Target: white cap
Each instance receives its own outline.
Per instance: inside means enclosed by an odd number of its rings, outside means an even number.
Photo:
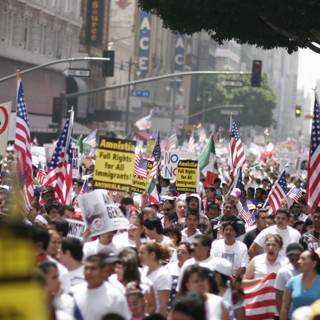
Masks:
[[[231,262],[223,258],[214,258],[213,261],[213,266],[214,270],[218,272],[227,276],[231,276],[232,274],[232,266]]]

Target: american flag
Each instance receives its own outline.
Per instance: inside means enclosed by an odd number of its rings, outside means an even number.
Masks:
[[[177,140],[177,136],[175,131],[174,130],[171,134],[167,134],[169,135],[164,139],[161,142],[161,150],[162,152],[167,151],[171,151],[175,149],[176,147]]]
[[[194,134],[194,130],[193,130],[191,135],[189,139],[188,146],[189,150],[191,153],[195,153],[196,152],[195,147],[195,141]]]
[[[287,187],[287,183],[285,174],[286,174],[285,170],[284,170],[279,177],[273,186],[269,194],[265,204],[265,206],[268,202],[271,207],[272,211],[272,213],[274,213],[281,207],[282,203],[282,202],[285,198],[288,191]]]
[[[140,152],[135,155],[134,173],[139,176],[143,177],[147,177],[148,173],[148,160],[143,158],[141,152]]]
[[[287,194],[287,197],[291,199],[296,202],[298,202],[302,196],[302,192],[301,188],[296,187],[292,187],[294,188],[291,188]]]
[[[317,95],[315,95],[314,112],[312,124],[311,137],[309,156],[308,169],[308,173],[306,190],[307,198],[307,204],[313,209],[318,208],[320,201],[320,108]]]
[[[21,79],[19,78],[17,88],[17,97],[16,124],[15,147],[17,157],[18,169],[19,177],[21,177],[21,184],[22,182],[24,200],[26,208],[30,209],[34,194],[33,185],[33,170],[32,165],[31,144],[30,127],[29,123],[28,116]]]
[[[57,195],[62,204],[70,204],[72,195],[72,157],[71,138],[71,134],[73,125],[74,113],[71,109],[69,118],[66,122],[58,140],[51,160],[49,166],[49,170],[46,181],[45,180],[46,185],[52,185],[55,189]]]
[[[232,178],[235,177],[236,173],[239,168],[241,168],[245,161],[244,147],[243,146],[238,128],[234,120],[232,120],[232,122],[230,134],[230,175]]]
[[[276,290],[274,286],[276,277],[276,273],[271,273],[263,278],[257,283],[251,286],[244,288],[244,299],[245,311],[246,315],[245,319],[249,320],[266,319],[274,319],[276,312]]]
[[[43,186],[46,180],[47,174],[45,170],[40,166],[40,163],[38,169],[36,176],[37,179],[40,186]]]
[[[242,169],[240,168],[235,179],[235,183],[234,186],[240,190],[241,190],[240,203],[241,201],[241,209],[239,213],[239,216],[243,219],[244,219],[246,223],[248,226],[252,226],[255,222],[255,221],[252,216],[252,215],[249,210],[247,204],[246,199],[244,196],[245,189],[242,180]]]

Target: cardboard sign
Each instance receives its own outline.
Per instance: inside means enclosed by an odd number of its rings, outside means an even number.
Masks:
[[[153,163],[153,162],[148,160],[148,175],[147,177],[143,177],[139,176],[134,173],[133,174],[132,186],[130,187],[130,191],[138,193],[142,193],[141,194],[145,192],[148,186],[149,179],[148,177],[152,169]]]
[[[82,235],[85,230],[85,223],[82,221],[77,220],[73,219],[66,219],[66,220],[68,223],[68,232],[67,237],[74,237],[79,239],[82,240]]]
[[[9,121],[11,110],[12,105],[11,100],[10,102],[0,103],[0,155],[1,157],[5,157],[8,140],[9,126]]]
[[[152,155],[152,153],[154,149],[155,143],[155,139],[148,139],[147,142],[146,151],[147,155]]]
[[[164,154],[162,164],[162,169],[161,174],[163,178],[170,179],[175,179],[176,177],[176,171],[178,164],[179,160],[186,159],[192,159],[196,158],[189,153],[184,151],[178,150],[180,151],[169,151],[171,152],[166,151]]]
[[[194,160],[180,160],[176,171],[176,188],[178,192],[186,193],[188,192],[192,192],[190,193],[196,192],[197,180],[198,165],[198,161]]]
[[[129,191],[132,184],[135,155],[135,150],[136,142],[128,140],[116,139],[101,137],[99,143],[96,153],[96,163],[93,178],[93,187],[120,191]]]
[[[86,225],[89,230],[91,236],[96,236],[108,232],[120,230],[127,230],[129,226],[128,219],[124,216],[122,212],[113,202],[108,194],[108,192],[100,189],[78,196],[78,202]]]

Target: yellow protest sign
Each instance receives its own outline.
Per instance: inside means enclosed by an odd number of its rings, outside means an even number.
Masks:
[[[197,177],[198,165],[198,161],[192,160],[180,160],[177,167],[176,174],[176,190],[183,193],[190,192],[196,192]]]
[[[96,161],[93,179],[93,187],[98,188],[121,191],[129,191],[132,184],[136,142],[135,141],[101,137],[99,143],[96,153]]]
[[[148,177],[152,169],[153,162],[149,160],[148,159],[147,172],[148,172],[148,176],[146,177],[139,176],[134,173],[133,174],[132,187],[131,185],[130,191],[138,193],[142,193],[146,191],[148,185],[149,179]]]
[[[47,320],[51,319],[48,308],[49,304],[46,297],[44,288],[38,282],[34,281],[27,281],[7,282],[0,283],[0,319],[13,320]]]
[[[147,142],[146,152],[148,155],[152,155],[152,153],[154,149],[155,144],[155,140],[153,139],[148,139]]]

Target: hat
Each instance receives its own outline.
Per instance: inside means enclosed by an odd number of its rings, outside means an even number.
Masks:
[[[302,246],[298,243],[292,243],[288,245],[286,249],[286,255],[288,256],[294,254],[299,255],[304,251]]]
[[[222,274],[230,277],[232,274],[232,266],[231,262],[223,258],[216,258],[214,259],[213,268],[214,270]]]
[[[43,194],[51,192],[54,193],[55,191],[53,187],[51,186],[43,186],[41,189],[41,193]]]
[[[237,198],[240,198],[241,194],[241,190],[238,188],[234,188],[231,193],[231,196],[233,196]]]
[[[109,248],[105,248],[101,250],[96,254],[102,258],[104,263],[107,264],[111,264],[116,262],[119,261],[119,258],[117,253],[113,250]]]

